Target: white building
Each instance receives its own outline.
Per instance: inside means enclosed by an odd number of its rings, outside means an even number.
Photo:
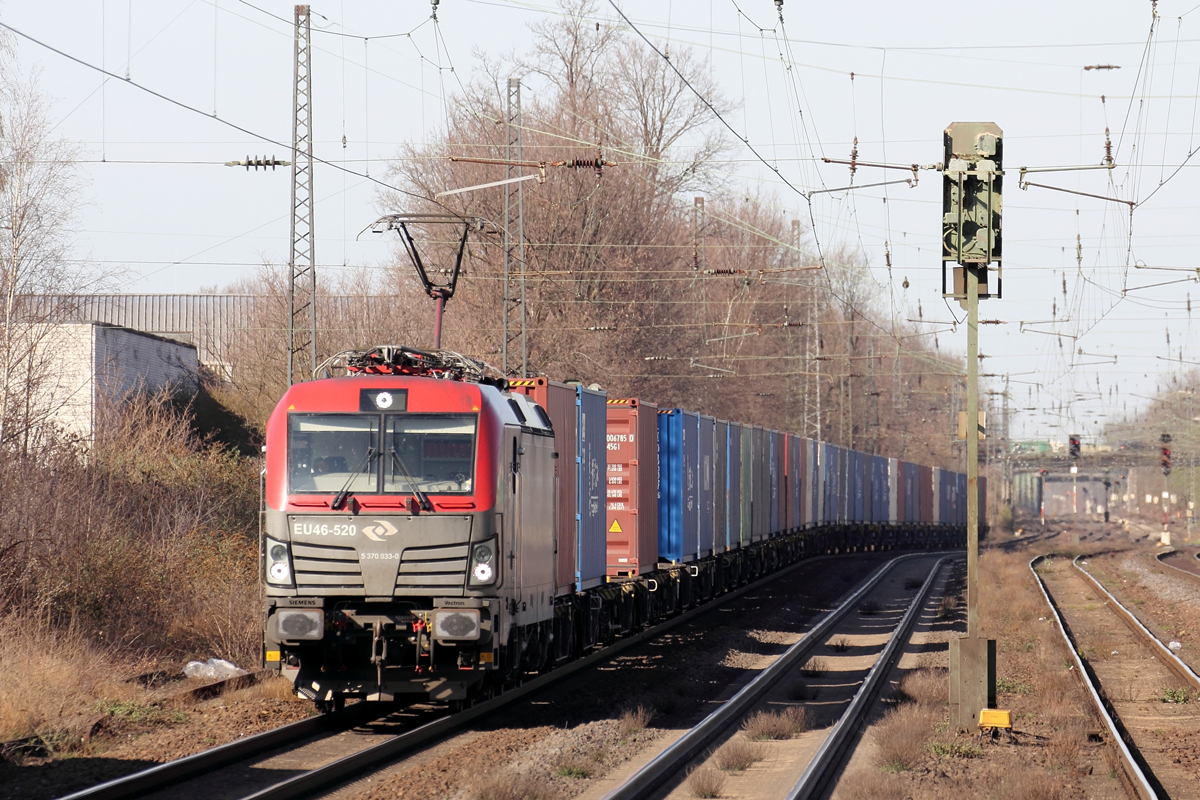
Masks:
[[[171,384],[187,392],[194,392],[197,386],[199,363],[196,346],[152,334],[98,322],[50,324],[38,340],[36,357],[41,366],[38,386],[30,387],[49,411],[49,420],[64,433],[86,439],[91,438],[103,408],[134,392],[152,391]]]

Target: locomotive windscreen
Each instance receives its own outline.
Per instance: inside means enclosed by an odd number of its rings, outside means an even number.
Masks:
[[[376,415],[342,414],[294,414],[289,414],[289,491],[293,493],[337,493],[344,487],[355,493],[375,493],[378,485],[378,458],[368,456],[378,454],[380,418]]]
[[[414,488],[427,493],[472,493],[477,417],[458,415],[412,415],[389,415],[386,419],[383,460],[385,492],[412,492]]]

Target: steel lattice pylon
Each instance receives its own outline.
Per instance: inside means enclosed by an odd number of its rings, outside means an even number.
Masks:
[[[290,270],[288,348],[288,384],[297,382],[297,368],[311,378],[316,370],[316,279],[313,213],[313,172],[310,61],[310,13],[308,5],[295,5],[293,158],[292,163],[292,218],[289,266]]]
[[[508,183],[505,189],[504,239],[504,278],[502,356],[502,369],[505,375],[510,375],[509,345],[516,340],[520,339],[520,377],[527,377],[525,258],[523,227],[523,182]],[[520,78],[508,78],[506,133],[506,179],[512,180],[518,176],[519,167],[512,162],[523,161]],[[513,331],[519,321],[519,332]]]

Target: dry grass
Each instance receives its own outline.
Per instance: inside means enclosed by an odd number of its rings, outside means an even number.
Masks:
[[[904,800],[906,794],[904,785],[892,774],[883,773],[873,769],[861,769],[842,777],[833,796],[834,800]]]
[[[9,616],[0,621],[0,741],[38,735],[55,749],[70,750],[78,747],[92,720],[101,715],[96,705],[104,700],[127,702],[146,698],[145,690],[124,681],[128,676],[115,662],[110,652],[91,642],[76,630],[57,631],[25,617]]]
[[[865,616],[871,616],[876,615],[880,612],[881,608],[880,604],[876,601],[872,599],[865,601],[858,606],[858,614]]]
[[[763,760],[766,754],[766,748],[760,743],[735,736],[729,740],[717,750],[713,757],[713,762],[718,769],[724,771],[742,771],[747,769],[756,762]]]
[[[958,598],[951,595],[943,595],[939,603],[935,616],[939,619],[947,619],[953,617],[958,607]]]
[[[233,701],[268,700],[278,700],[300,702],[308,702],[297,697],[294,691],[292,683],[288,679],[278,675],[272,675],[248,687],[225,693],[226,697]]]
[[[261,649],[261,609],[257,576],[258,463],[202,439],[192,430],[193,417],[166,395],[130,398],[124,405],[102,410],[103,425],[84,459],[80,449],[65,443],[51,443],[34,458],[5,452],[0,470],[0,614],[19,608],[45,627],[62,630],[73,625],[91,641],[123,654],[152,652],[173,659],[217,656],[252,667]],[[38,496],[38,504],[23,501]]]
[[[876,762],[880,768],[891,771],[902,771],[910,769],[925,757],[925,743],[932,734],[941,712],[927,706],[915,703],[907,703],[896,707],[887,713],[879,723],[872,728],[872,735],[878,747]]]
[[[791,706],[779,711],[757,711],[744,722],[742,729],[749,739],[758,741],[787,739],[808,729],[810,725],[807,709],[802,706]]]
[[[1010,773],[1005,780],[1002,798],[1006,800],[1060,800],[1064,795],[1062,787],[1057,778],[1033,767],[1025,770]]]
[[[625,710],[618,719],[618,735],[621,740],[627,739],[646,728],[652,716],[652,712],[645,706],[639,705],[634,708]]]
[[[948,670],[943,668],[923,667],[907,672],[902,678],[896,691],[897,700],[910,701],[929,706],[940,706],[948,701]]]
[[[1071,720],[1066,722],[1059,728],[1053,731],[1045,747],[1048,758],[1055,765],[1067,770],[1072,770],[1076,767],[1076,763],[1086,741],[1086,728],[1081,720]]]
[[[695,798],[720,798],[726,783],[726,774],[720,771],[706,766],[692,770],[688,775],[686,783],[688,789]],[[491,798],[481,798],[478,800],[491,800]]]
[[[828,644],[828,647],[835,652],[843,653],[849,650],[851,645],[849,639],[844,636],[834,637]]]
[[[812,657],[801,668],[801,674],[807,678],[822,677],[829,669],[827,662],[823,659],[819,657]]]
[[[501,774],[486,780],[476,786],[472,793],[475,800],[553,800],[556,796],[555,790],[544,781],[527,775]]]

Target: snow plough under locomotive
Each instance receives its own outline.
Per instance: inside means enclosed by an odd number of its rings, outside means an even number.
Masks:
[[[638,399],[610,399],[599,389],[538,379],[509,382],[475,361],[447,351],[427,352],[397,346],[341,354],[348,375],[296,384],[283,397],[268,422],[264,503],[265,664],[292,680],[296,691],[328,711],[352,697],[374,700],[435,700],[457,705],[485,697],[805,556],[881,548],[953,546],[965,540],[965,476],[676,409],[661,409]]]

